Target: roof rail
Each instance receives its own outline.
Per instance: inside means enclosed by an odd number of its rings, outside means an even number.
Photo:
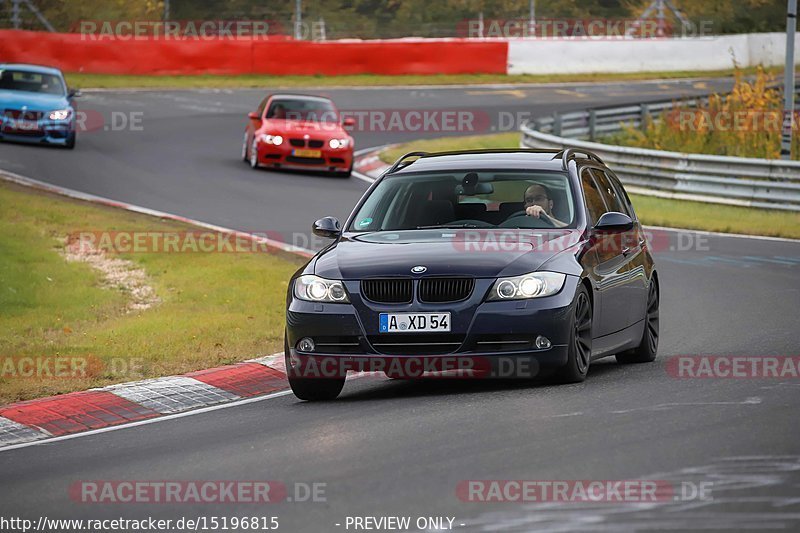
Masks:
[[[407,153],[399,158],[384,174],[390,174],[414,162],[413,161],[403,164],[407,158],[416,157],[420,158],[428,155],[428,152],[416,151]]]
[[[458,155],[479,154],[510,153],[526,153],[549,154],[556,154],[561,152],[563,150],[555,149],[545,149],[523,148],[483,148],[479,149],[452,150],[440,152],[433,152],[426,154],[431,157],[439,156]]]
[[[605,164],[602,159],[594,153],[585,149],[567,148],[555,155],[553,159],[562,158],[562,166],[564,170],[567,170],[569,161],[578,157],[577,154],[583,154],[587,158],[605,166]]]

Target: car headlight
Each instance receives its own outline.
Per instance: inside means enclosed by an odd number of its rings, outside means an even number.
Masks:
[[[515,300],[545,297],[558,293],[562,288],[566,278],[565,274],[550,272],[534,272],[520,276],[497,279],[490,292],[487,301]]]
[[[63,109],[59,110],[51,111],[49,115],[49,120],[65,120],[69,118],[71,114],[71,109]]]
[[[262,141],[268,144],[272,144],[278,146],[283,143],[283,137],[279,135],[272,135],[264,134],[260,137]]]
[[[297,278],[294,285],[294,294],[296,298],[303,300],[315,302],[346,303],[350,302],[342,282],[337,280],[329,280],[313,275],[304,275]]]
[[[330,148],[334,149],[345,148],[347,147],[349,143],[349,139],[330,139],[329,144]]]

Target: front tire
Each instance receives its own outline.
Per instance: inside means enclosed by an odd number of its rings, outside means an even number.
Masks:
[[[249,156],[249,163],[251,168],[255,169],[259,169],[258,154],[258,147],[257,140],[254,138],[251,145]]]
[[[309,401],[327,401],[335,399],[340,393],[344,386],[345,382],[345,378],[294,378],[290,376],[288,380],[291,388],[296,397],[302,400]]]
[[[642,339],[638,347],[632,350],[616,355],[616,360],[620,363],[626,364],[637,363],[645,363],[654,361],[657,355],[659,335],[659,310],[660,298],[657,278],[652,278],[648,292],[647,310],[645,317],[645,323]]]
[[[245,132],[242,147],[242,152],[241,156],[243,161],[249,163],[248,142],[248,136],[247,132]]]
[[[76,132],[72,131],[69,135],[65,144],[65,148],[71,150],[75,148],[76,144]]]
[[[568,362],[556,371],[555,376],[560,383],[574,383],[583,382],[586,378],[591,361],[593,312],[588,290],[581,283],[576,294],[571,324],[570,339],[568,347]]]
[[[285,364],[289,384],[292,391],[297,398],[306,401],[327,401],[335,399],[340,393],[344,386],[346,377],[324,378],[319,377],[309,378],[298,377],[293,375],[289,354],[288,342],[285,336],[284,348]]]

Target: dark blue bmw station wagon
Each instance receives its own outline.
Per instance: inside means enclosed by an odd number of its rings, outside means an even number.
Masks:
[[[559,151],[513,149],[438,153],[414,153],[404,156],[371,185],[344,224],[329,216],[314,223],[314,233],[334,239],[293,276],[288,290],[285,347],[287,373],[295,396],[307,400],[333,399],[342,391],[347,370],[366,368],[351,364],[368,362],[367,370],[381,369],[391,377],[417,377],[427,371],[465,371],[465,375],[494,375],[510,361],[528,377],[547,367],[559,382],[584,381],[592,360],[613,355],[622,363],[653,361],[656,356],[659,331],[659,283],[646,237],[624,188],[613,172],[595,154],[570,149]],[[409,371],[408,361],[415,361],[415,370]]]

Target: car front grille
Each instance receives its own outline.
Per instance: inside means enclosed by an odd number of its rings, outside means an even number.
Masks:
[[[425,278],[420,281],[418,292],[419,300],[426,303],[432,303],[455,302],[465,300],[471,295],[474,288],[474,278]]]
[[[413,283],[411,279],[372,279],[372,280],[361,280],[361,292],[364,297],[372,302],[393,304],[408,303],[412,302]]]
[[[289,144],[294,147],[302,148],[307,146],[311,148],[320,148],[324,146],[324,140],[310,139],[310,140],[299,138],[289,138]]]
[[[25,111],[14,109],[5,109],[3,114],[7,118],[19,120],[28,120],[32,121],[37,120],[41,120],[45,114],[40,111]]]

